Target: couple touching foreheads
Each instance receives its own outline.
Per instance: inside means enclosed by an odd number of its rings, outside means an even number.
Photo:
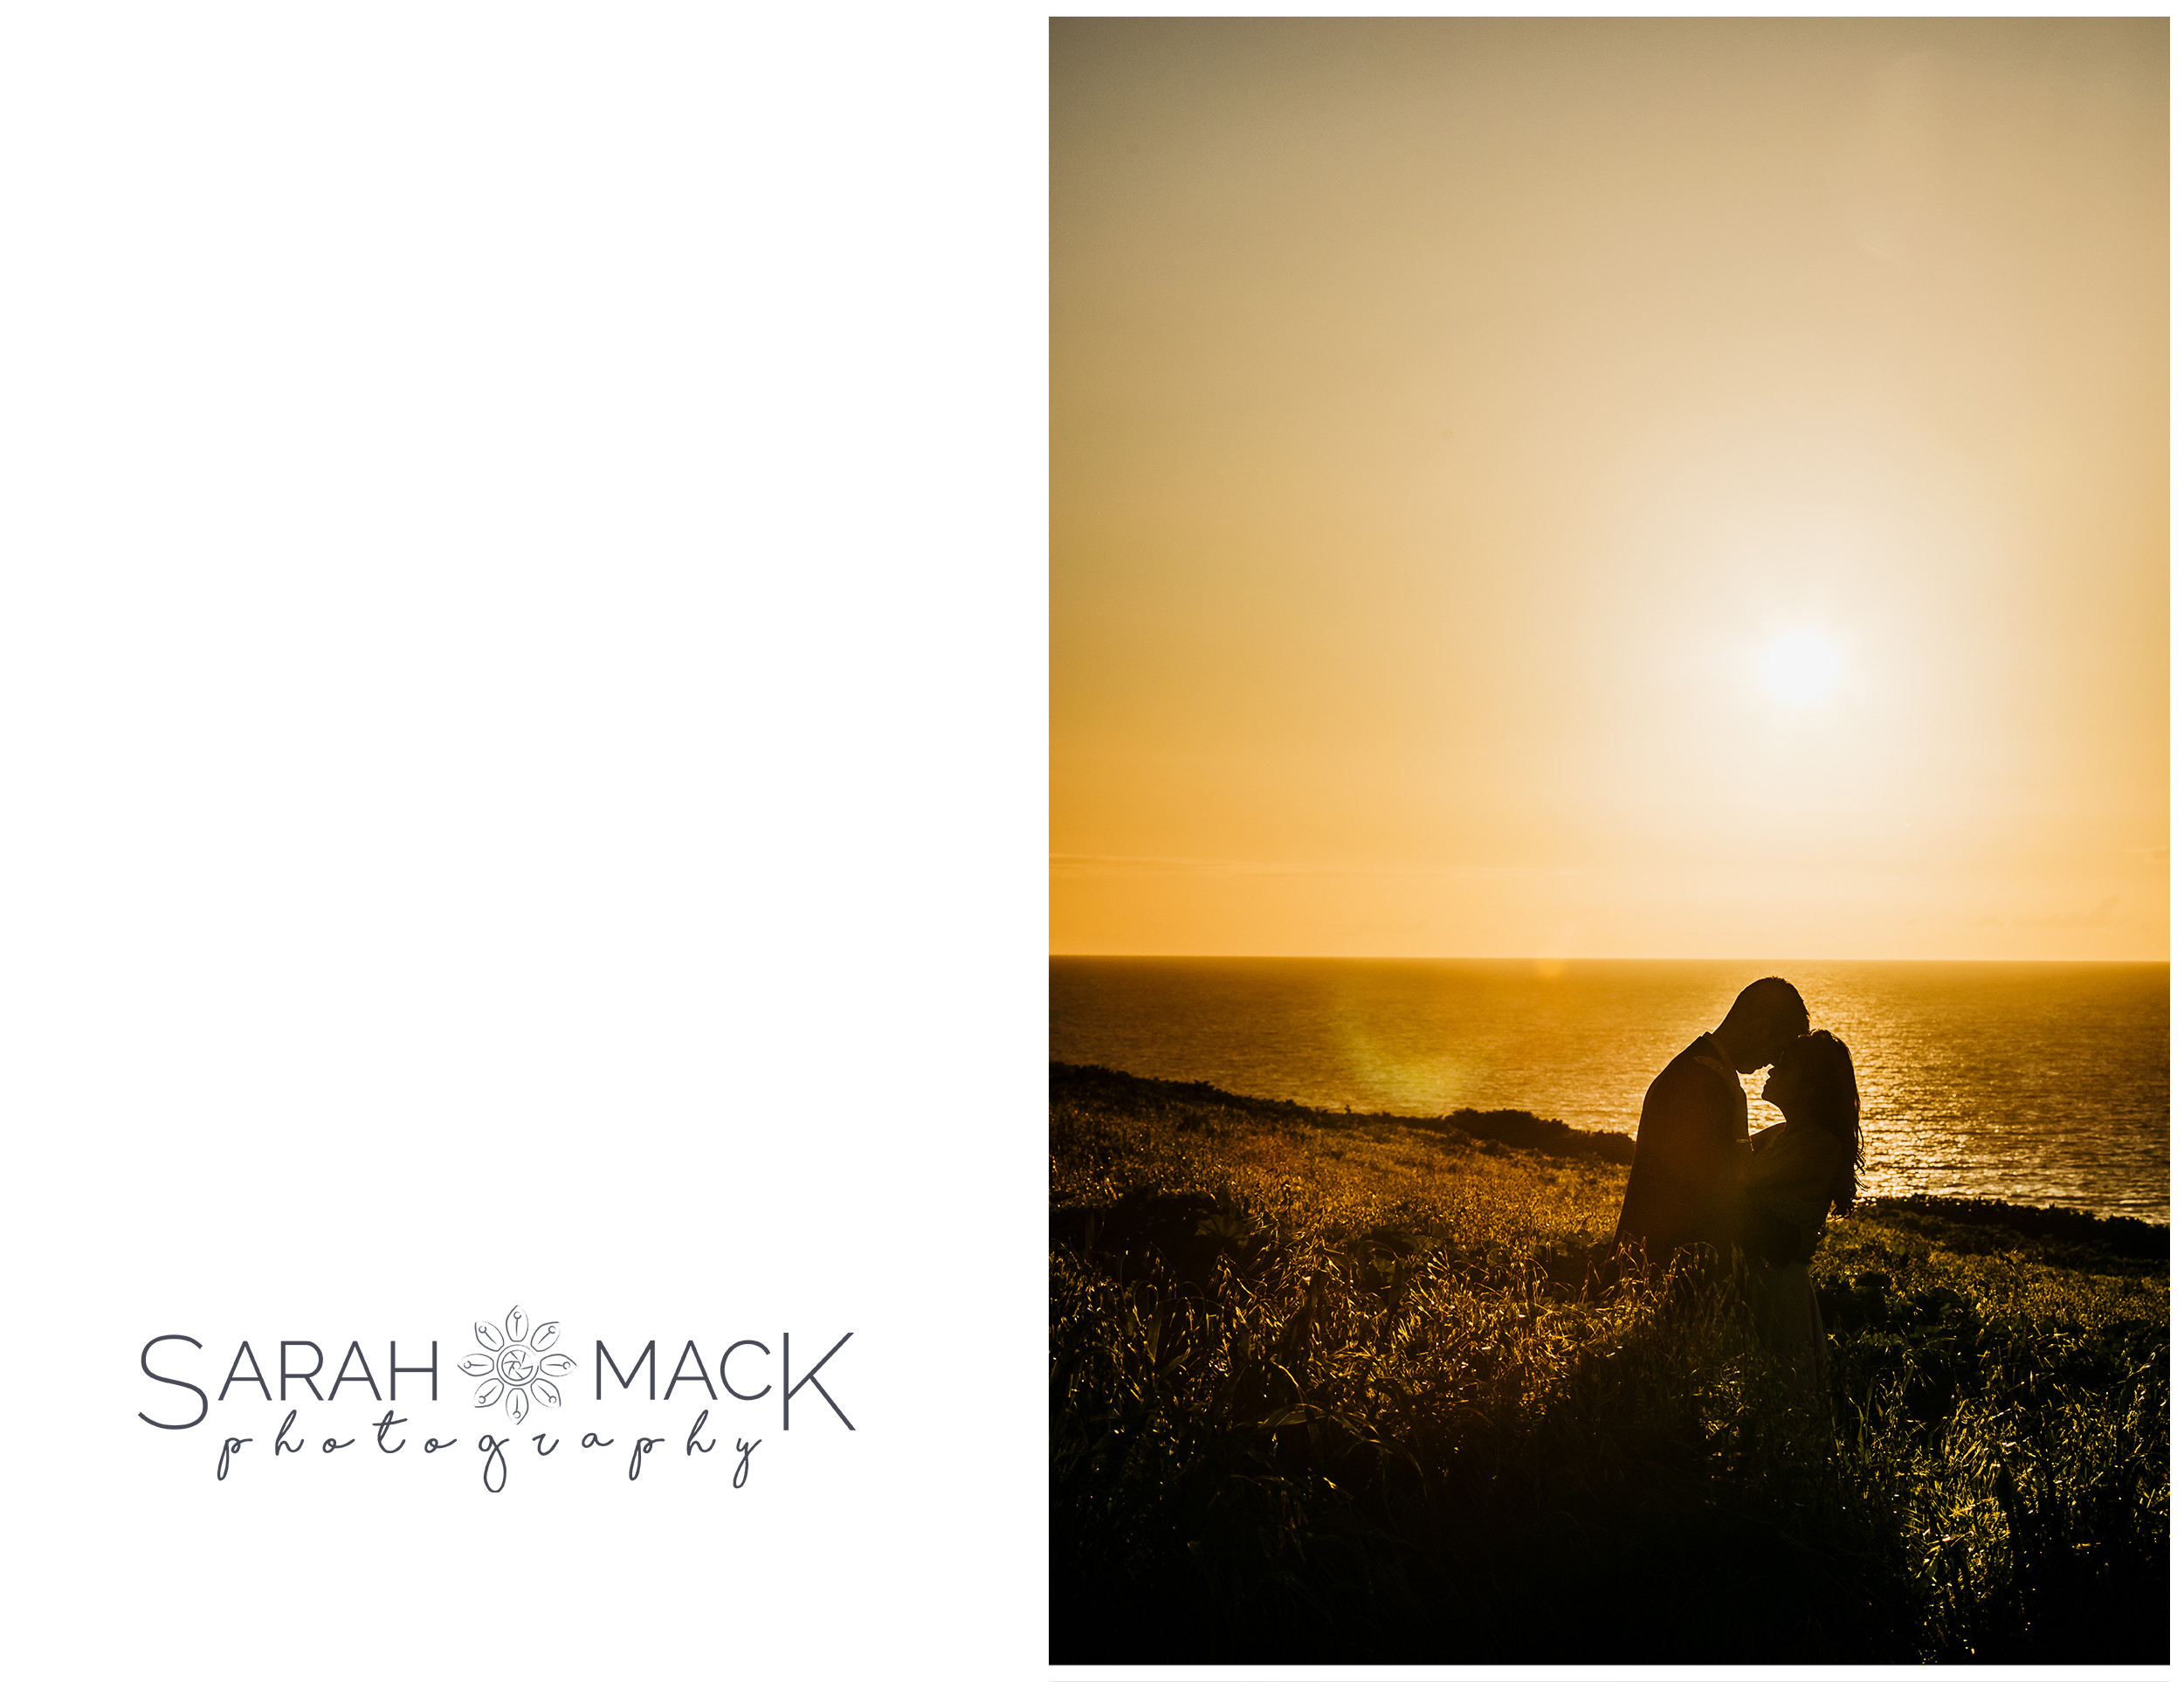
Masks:
[[[1742,989],[1719,1028],[1699,1037],[1665,1067],[1646,1093],[1616,1239],[1657,1267],[1679,1249],[1698,1246],[1701,1264],[1719,1276],[1735,1249],[1745,1257],[1747,1287],[1763,1346],[1782,1359],[1797,1389],[1815,1392],[1824,1370],[1825,1338],[1808,1267],[1830,1208],[1848,1214],[1857,1194],[1857,1170],[1863,1166],[1857,1089],[1849,1051],[1832,1032],[1810,1030],[1805,1003],[1788,981],[1769,976]],[[1761,1097],[1781,1112],[1782,1122],[1750,1135],[1746,1095],[1739,1075],[1769,1066]]]

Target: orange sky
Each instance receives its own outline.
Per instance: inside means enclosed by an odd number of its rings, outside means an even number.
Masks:
[[[1052,31],[1051,949],[1064,952],[1441,955],[2166,958],[2167,951],[2167,26],[2165,20],[1067,20]]]

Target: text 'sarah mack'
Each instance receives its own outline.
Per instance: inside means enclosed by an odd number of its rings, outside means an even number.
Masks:
[[[793,1375],[790,1335],[784,1331],[780,1337],[781,1376],[778,1387],[771,1380],[771,1348],[762,1341],[745,1337],[730,1342],[710,1368],[695,1339],[686,1341],[664,1389],[658,1385],[658,1340],[649,1341],[629,1362],[626,1375],[603,1340],[595,1340],[595,1400],[603,1400],[606,1380],[610,1375],[622,1390],[631,1390],[641,1368],[645,1376],[648,1400],[672,1402],[679,1385],[702,1386],[710,1398],[754,1403],[780,1389],[782,1430],[790,1429],[790,1400],[808,1386],[823,1400],[845,1428],[856,1429],[816,1375],[854,1334],[846,1333],[799,1378]],[[320,1345],[310,1340],[281,1340],[277,1366],[279,1401],[286,1402],[291,1383],[305,1388],[317,1402],[335,1401],[348,1384],[364,1386],[375,1401],[398,1401],[398,1380],[403,1375],[429,1378],[431,1401],[437,1402],[439,1371],[438,1342],[433,1340],[426,1363],[403,1365],[395,1341],[389,1341],[385,1396],[359,1341],[353,1340],[323,1395],[317,1385],[326,1361]],[[165,1421],[138,1412],[144,1423],[165,1430],[189,1430],[206,1419],[212,1403],[196,1382],[154,1368],[154,1350],[162,1344],[183,1343],[202,1350],[203,1343],[185,1334],[165,1334],[148,1340],[140,1355],[140,1366],[148,1378],[195,1394],[198,1412],[187,1421]],[[258,1389],[265,1401],[275,1401],[274,1382],[266,1378],[247,1339],[239,1345],[216,1398],[223,1403],[236,1386]],[[290,1351],[310,1351],[312,1365],[300,1370],[291,1364]],[[163,1367],[188,1359],[169,1349],[160,1357]],[[762,1379],[758,1389],[740,1388]]]

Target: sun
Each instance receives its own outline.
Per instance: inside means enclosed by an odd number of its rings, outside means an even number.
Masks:
[[[1795,707],[1809,707],[1825,700],[1836,688],[1842,676],[1842,663],[1836,647],[1828,638],[1813,631],[1799,630],[1778,637],[1763,650],[1759,664],[1766,687],[1781,701]]]

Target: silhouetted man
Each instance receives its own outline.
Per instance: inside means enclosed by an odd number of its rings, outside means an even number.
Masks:
[[[1640,1247],[1649,1265],[1664,1265],[1678,1247],[1711,1245],[1712,1270],[1726,1265],[1737,1217],[1737,1166],[1748,1138],[1747,1100],[1739,1075],[1771,1064],[1808,1026],[1807,1007],[1789,982],[1772,977],[1753,982],[1740,994],[1719,1028],[1694,1041],[1653,1080],[1643,1101],[1633,1163],[1616,1231],[1616,1243]]]

